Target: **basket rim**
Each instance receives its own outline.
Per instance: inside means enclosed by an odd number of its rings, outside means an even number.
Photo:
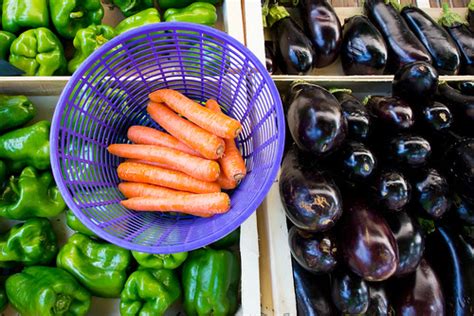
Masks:
[[[104,44],[91,54],[72,75],[64,88],[56,105],[52,120],[50,136],[51,152],[50,156],[52,172],[57,186],[68,207],[82,223],[99,237],[111,243],[130,250],[152,253],[166,254],[171,253],[189,251],[202,247],[212,242],[211,240],[218,240],[237,228],[252,215],[264,200],[277,177],[283,155],[285,140],[285,121],[282,103],[278,90],[267,70],[254,53],[238,40],[224,32],[208,26],[185,22],[160,22],[139,27],[123,33]],[[228,43],[241,53],[252,62],[268,87],[275,103],[276,121],[278,128],[277,133],[279,145],[277,146],[276,159],[269,173],[268,179],[252,200],[235,220],[217,230],[203,238],[175,245],[161,246],[147,246],[128,241],[108,233],[93,223],[90,218],[76,208],[73,198],[63,180],[59,160],[58,146],[59,142],[56,136],[59,135],[61,117],[66,103],[70,94],[79,80],[103,54],[119,44],[134,37],[152,32],[165,30],[194,31],[200,32]]]

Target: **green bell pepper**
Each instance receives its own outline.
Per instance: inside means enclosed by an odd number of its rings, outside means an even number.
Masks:
[[[14,130],[0,136],[0,159],[7,159],[43,170],[50,168],[50,144],[49,139],[50,125],[51,125],[49,121],[41,121],[29,126]]]
[[[74,57],[69,61],[68,66],[68,70],[71,74],[76,71],[82,62],[97,49],[116,35],[115,30],[111,26],[105,25],[91,25],[86,28],[78,30],[74,39],[73,44],[76,50],[75,49]]]
[[[115,29],[117,34],[121,34],[129,30],[148,24],[157,23],[161,21],[158,11],[154,8],[150,8],[142,11],[125,19],[118,24]]]
[[[0,312],[3,312],[6,308],[8,304],[8,298],[6,294],[5,286],[3,283],[0,288]]]
[[[2,20],[3,30],[13,33],[16,33],[22,30],[27,29],[43,27],[49,27],[49,18],[47,0],[3,0]]]
[[[211,244],[210,247],[214,248],[215,249],[226,249],[231,247],[239,243],[240,239],[240,227],[235,230],[219,240]]]
[[[32,218],[22,223],[13,226],[6,234],[0,236],[0,266],[5,267],[10,267],[18,263],[28,266],[42,264],[49,264],[55,257],[58,250],[56,237],[49,221],[43,218]]]
[[[199,316],[208,315],[229,315],[236,312],[238,305],[238,291],[240,280],[240,265],[238,259],[232,252],[225,250],[203,249],[199,249],[191,253],[183,266],[182,277],[182,281],[184,296],[184,307],[185,311],[188,316],[199,315]]]
[[[29,99],[25,96],[9,96],[0,94],[0,133],[10,129],[17,128],[25,124],[35,117],[37,111],[36,108]]]
[[[132,273],[128,279],[121,294],[120,310],[121,316],[149,315],[157,316],[164,315],[167,309],[175,303],[181,296],[181,290],[179,280],[174,271],[165,269],[141,269]]]
[[[214,26],[217,20],[217,14],[216,7],[210,3],[200,2],[195,2],[184,8],[180,9],[171,8],[166,10],[164,14],[164,20],[167,22],[188,22],[206,25],[210,26]]]
[[[85,28],[93,24],[100,24],[104,16],[104,11],[100,0],[49,0],[49,7],[51,14],[51,19],[58,33],[63,37],[67,39],[73,39],[79,29]]]
[[[56,35],[47,28],[42,27],[40,28],[27,30],[18,37],[12,44],[10,50],[9,62],[14,66],[24,71],[26,76],[47,76],[65,74],[67,64],[62,44]]]
[[[95,241],[80,233],[75,233],[67,242],[60,251],[57,257],[57,266],[64,269],[73,275],[88,289],[96,296],[105,297],[119,297],[122,290],[127,279],[127,272],[131,259],[130,251],[112,244]]]
[[[153,0],[112,0],[113,4],[118,7],[125,17],[128,17],[137,13],[145,9],[151,8],[155,5]]]
[[[32,167],[26,167],[18,177],[11,177],[9,182],[0,199],[0,215],[9,219],[22,220],[34,217],[51,217],[59,215],[65,209],[66,205],[58,189],[55,185],[53,177],[50,171],[46,171],[40,174]]]
[[[67,210],[66,215],[66,223],[68,227],[75,231],[91,237],[97,237],[94,233],[83,224],[74,214],[71,210]]]
[[[183,252],[171,254],[155,254],[133,251],[132,250],[132,254],[140,266],[147,268],[159,269],[163,268],[168,269],[176,269],[185,261],[188,256],[188,252]]]
[[[166,10],[170,8],[183,8],[195,2],[204,2],[209,3],[215,5],[219,4],[222,0],[158,0],[158,6],[159,6],[161,10]]]
[[[8,176],[7,165],[1,159],[0,162],[0,189],[4,189],[3,188]]]
[[[12,33],[5,31],[1,31],[0,29],[0,60],[7,60],[8,57],[10,53],[10,49],[11,45],[16,38],[16,36]]]
[[[9,300],[13,307],[23,316],[79,316],[86,315],[91,306],[91,296],[69,273],[59,268],[39,266],[27,267],[21,272],[13,275],[8,278],[6,282],[6,292]]]

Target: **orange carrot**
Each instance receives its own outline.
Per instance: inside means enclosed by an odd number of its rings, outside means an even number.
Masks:
[[[186,153],[192,155],[197,156],[201,156],[200,154],[189,147],[174,137],[166,133],[160,131],[156,129],[144,126],[135,125],[130,127],[127,134],[128,139],[137,144],[151,145],[162,146],[175,149]]]
[[[182,191],[178,191],[154,185],[142,183],[128,182],[123,182],[118,185],[120,191],[126,198],[141,197],[151,197],[164,198],[185,196],[193,193],[184,192]]]
[[[215,161],[197,157],[182,152],[178,150],[160,146],[131,144],[113,144],[108,147],[108,151],[112,154],[123,158],[127,158],[145,160],[152,162],[157,162],[170,169],[180,171],[196,178],[197,179],[209,182],[215,182],[218,176],[219,176],[220,170],[219,164]]]
[[[232,178],[238,181],[245,177],[246,173],[246,168],[245,163],[240,152],[235,143],[233,139],[224,139],[225,143],[225,151],[223,157],[219,159],[219,163],[225,176],[229,178]],[[206,107],[213,111],[221,112],[219,104],[214,100],[211,99],[206,102]]]
[[[236,188],[238,184],[238,183],[234,178],[230,178],[221,173],[218,178],[217,181],[217,182],[221,188],[222,189],[226,190],[230,190]]]
[[[130,162],[144,164],[155,166],[166,169],[178,171],[180,171],[175,169],[163,163],[147,161],[148,160],[130,159],[126,159],[125,162]]]
[[[219,136],[219,137],[232,139],[238,136],[242,129],[240,122],[220,112],[214,112],[204,107],[175,90],[167,89],[163,89],[152,92],[149,96],[153,102],[160,102],[164,103],[173,110],[185,117],[192,122],[215,135]]]
[[[150,102],[147,108],[147,110],[151,117],[167,131],[172,135],[199,153],[206,158],[211,159],[217,159],[223,155],[225,148],[224,140],[214,135],[179,116],[167,107],[161,103]]]
[[[124,162],[119,165],[117,170],[119,178],[125,181],[145,183],[157,185],[182,191],[197,193],[210,193],[219,192],[220,188],[218,184],[214,182],[207,182],[199,180],[180,172],[149,165],[131,162]]]
[[[209,217],[216,214],[226,213],[230,208],[230,197],[225,193],[218,192],[220,193],[200,194],[191,194],[184,196],[167,197],[163,198],[153,197],[136,197],[121,201],[121,204],[132,210],[140,211],[178,212],[203,217]]]

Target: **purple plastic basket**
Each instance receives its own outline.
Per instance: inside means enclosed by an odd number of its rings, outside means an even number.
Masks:
[[[153,24],[127,32],[108,42],[88,58],[74,74],[61,95],[53,117],[51,137],[51,160],[54,177],[68,206],[83,223],[100,237],[119,246],[133,250],[154,253],[172,253],[196,249],[220,239],[235,229],[255,211],[266,195],[276,177],[281,160],[284,144],[284,116],[278,91],[265,68],[249,50],[227,34],[209,27],[194,24],[173,22]],[[241,122],[244,127],[238,141],[247,165],[248,174],[231,196],[231,208],[228,213],[207,218],[200,218],[192,216],[175,216],[158,213],[129,211],[118,203],[124,198],[117,188],[120,181],[115,170],[122,159],[107,153],[108,144],[129,142],[126,135],[129,127],[136,124],[160,128],[146,113],[149,92],[163,88],[176,89],[196,101],[204,101],[214,97],[225,109],[227,113]]]

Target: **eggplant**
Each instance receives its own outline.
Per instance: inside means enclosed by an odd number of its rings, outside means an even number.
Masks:
[[[391,130],[395,129],[400,130],[410,128],[414,123],[414,115],[412,109],[408,103],[402,99],[397,97],[371,96],[367,99],[367,105],[370,114],[378,124],[376,125],[384,129]]]
[[[444,104],[440,102],[434,101],[434,102],[424,107],[422,115],[423,121],[426,126],[432,131],[439,131],[446,130],[450,128],[453,122],[453,117],[451,112],[449,108]]]
[[[270,75],[277,71],[276,70],[275,54],[274,53],[273,43],[268,41],[266,41],[265,44],[265,54],[266,68]]]
[[[286,9],[280,6],[272,6],[269,10],[269,15],[268,19],[270,23],[274,46],[275,55],[279,69],[285,74],[296,75],[306,74],[313,70],[314,56],[315,54],[313,45],[305,33],[290,16]]]
[[[446,83],[444,82],[438,85],[438,90],[437,99],[442,102],[449,107],[454,116],[456,126],[468,135],[474,135],[474,130],[472,127],[474,123],[474,96],[466,95],[462,94],[459,90],[453,88]]]
[[[384,286],[380,283],[370,283],[369,286],[369,306],[366,315],[373,316],[386,316],[391,315],[391,306]]]
[[[330,3],[326,0],[301,0],[301,16],[310,39],[314,47],[315,56],[314,59],[314,64],[318,69],[329,65],[335,61],[339,54],[342,38],[341,24],[338,17]]]
[[[417,108],[429,104],[432,100],[437,90],[439,76],[435,68],[431,65],[425,62],[415,62],[403,66],[396,72],[392,84],[392,92],[393,96],[397,96],[409,102],[412,107]]]
[[[456,44],[446,30],[438,24],[426,13],[422,9],[412,6],[407,6],[402,9],[401,14],[411,30],[417,37],[424,46],[432,58],[432,63],[440,75],[456,75],[459,71],[461,63],[461,58],[460,53]]]
[[[455,82],[450,82],[449,85],[458,90],[464,95],[474,96],[474,81],[459,81]]]
[[[394,161],[399,164],[411,167],[418,167],[426,164],[428,159],[431,154],[431,144],[424,138],[420,136],[410,135],[400,135],[388,141],[388,153],[387,151],[388,158]]]
[[[411,194],[411,186],[407,179],[399,172],[391,170],[387,170],[381,172],[375,179],[372,189],[375,200],[378,204],[391,211],[400,211],[407,205],[410,200]]]
[[[394,276],[402,276],[414,272],[418,266],[423,256],[425,246],[424,241],[424,235],[416,221],[405,212],[396,212],[398,213],[387,214],[385,218],[395,238],[397,244],[399,257],[399,263]]]
[[[347,122],[347,137],[352,139],[361,141],[367,139],[369,132],[370,120],[370,116],[368,112],[366,107],[355,97],[351,94],[352,92],[351,90],[339,89],[332,92],[333,94],[339,102],[342,109],[343,114]]]
[[[457,14],[450,11],[448,3],[443,3],[443,14],[438,23],[444,27],[450,35],[458,47],[461,57],[461,67],[460,74],[469,75],[474,75],[474,39],[473,41],[474,34],[467,25],[462,22],[462,18]]]
[[[341,166],[342,166],[341,170],[346,177],[354,179],[362,179],[367,178],[372,174],[375,169],[376,164],[376,160],[374,155],[363,143],[357,142],[348,142],[341,150],[340,154]]]
[[[412,315],[435,316],[445,315],[445,305],[443,293],[440,282],[436,274],[426,260],[422,259],[414,274],[398,280],[394,283],[392,291],[393,301],[392,299],[395,315],[401,315],[399,316]]]
[[[333,227],[340,217],[342,213],[342,201],[339,189],[332,179],[327,175],[313,168],[307,163],[301,160],[301,155],[297,149],[293,146],[286,155],[283,162],[279,182],[279,186],[281,198],[287,216],[294,225],[301,229],[316,232],[320,232],[328,230]]]
[[[359,314],[364,313],[367,311],[369,304],[369,289],[367,283],[360,277],[347,269],[340,268],[331,274],[331,291],[332,301],[340,312],[350,314]]]
[[[299,315],[312,316],[332,316],[336,314],[329,295],[330,287],[329,275],[315,275],[308,272],[300,266],[293,260],[292,262],[296,301],[297,313]]]
[[[408,26],[396,8],[394,7],[393,2],[387,2],[384,0],[366,0],[364,3],[364,9],[371,22],[376,26],[383,36],[388,49],[388,57],[387,70],[393,72],[401,68],[403,65],[417,61],[423,61],[431,63],[431,57],[423,45],[418,39],[410,30]]]
[[[346,135],[347,124],[342,112],[341,106],[335,97],[325,89],[316,85],[302,82],[294,84],[291,87],[287,117],[288,127],[295,142],[300,149],[311,152],[317,156],[325,156],[336,150],[340,146],[344,140]]]
[[[346,75],[379,75],[383,74],[386,66],[388,52],[382,35],[374,25],[370,21],[367,17],[361,15],[357,15],[345,20],[343,28],[343,37],[340,55],[343,70]]]
[[[414,183],[413,197],[412,201],[414,201],[429,215],[434,218],[439,218],[451,207],[451,201],[449,195],[449,189],[447,181],[436,169],[430,168],[419,177],[415,176]]]
[[[298,229],[295,225],[289,229],[289,243],[292,256],[297,261],[300,266],[309,271],[315,273],[327,273],[333,270],[337,264],[337,248],[335,239],[333,236],[326,234],[315,234]]]
[[[440,280],[444,295],[446,304],[446,315],[461,316],[473,315],[474,311],[474,247],[458,232],[447,227],[438,227],[436,231],[429,235],[426,241],[427,246],[425,253],[427,258]]]
[[[447,171],[446,173],[450,178],[455,190],[461,197],[472,205],[474,201],[474,138],[464,138],[457,142],[450,148],[447,151],[444,161]]]
[[[363,278],[368,281],[382,281],[387,279],[395,273],[398,263],[398,248],[393,234],[384,218],[376,211],[370,208],[366,203],[361,200],[355,200],[350,203],[344,216],[340,229],[341,242],[339,243],[342,248],[344,260],[351,270]]]
[[[474,225],[474,205],[471,204],[466,201],[465,201],[457,195],[455,195],[453,199],[453,207],[456,214],[458,218],[466,224],[469,225]]]

